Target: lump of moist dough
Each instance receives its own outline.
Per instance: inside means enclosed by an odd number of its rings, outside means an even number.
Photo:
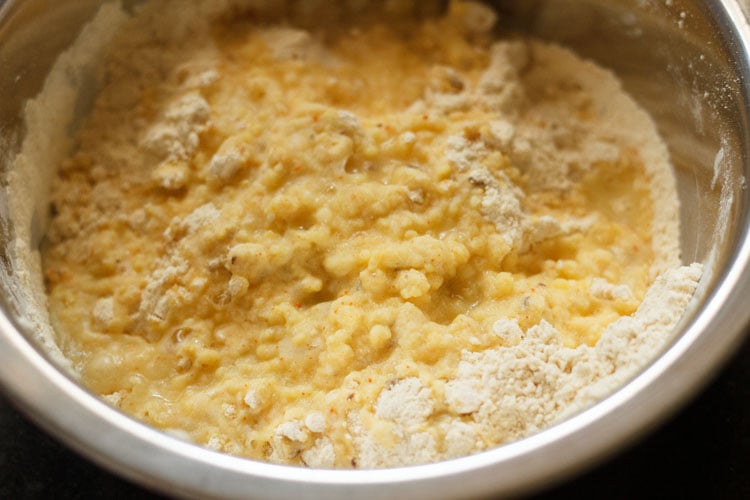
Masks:
[[[611,74],[561,48],[532,41],[493,39],[494,13],[478,3],[456,2],[440,17],[425,16],[422,2],[359,19],[337,6],[334,27],[312,23],[302,2],[291,2],[284,23],[271,7],[225,18],[204,4],[187,8],[181,21],[165,31],[142,28],[161,19],[162,3],[144,6],[118,36],[102,73],[102,89],[73,154],[60,166],[53,196],[53,217],[43,254],[50,310],[62,347],[88,386],[133,416],[214,449],[251,458],[312,467],[385,467],[428,462],[465,455],[521,438],[587,406],[624,381],[663,345],[689,301],[700,275],[700,266],[679,267],[676,193],[666,153],[649,118],[627,97]],[[123,101],[124,87],[136,93]]]

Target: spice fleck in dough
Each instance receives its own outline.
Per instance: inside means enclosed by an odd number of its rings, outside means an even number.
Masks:
[[[103,73],[102,89],[73,154],[59,169],[43,260],[51,314],[63,349],[90,388],[135,417],[214,449],[260,460],[317,467],[381,467],[428,462],[472,453],[519,438],[549,425],[605,394],[614,374],[643,361],[640,349],[668,335],[688,302],[701,271],[697,266],[679,269],[675,191],[665,152],[651,123],[607,72],[561,48],[524,40],[498,41],[490,34],[496,15],[479,4],[456,2],[445,16],[419,18],[407,9],[398,22],[344,22],[328,31],[254,12],[206,21],[208,27],[167,41],[139,27],[158,9],[146,7],[118,38]],[[648,306],[667,298],[668,312]]]

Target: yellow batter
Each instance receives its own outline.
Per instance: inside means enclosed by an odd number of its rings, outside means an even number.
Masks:
[[[613,159],[572,170],[564,188],[543,183],[534,169],[519,166],[502,136],[508,122],[522,118],[543,129],[549,125],[523,112],[507,112],[492,99],[509,90],[488,88],[482,76],[503,60],[523,88],[525,103],[538,110],[570,93],[576,120],[586,124],[596,112],[561,80],[538,85],[524,77],[545,47],[521,42],[494,44],[491,36],[464,23],[466,11],[459,4],[446,17],[390,27],[377,22],[318,34],[279,25],[258,27],[249,18],[216,24],[213,50],[184,49],[181,63],[160,76],[136,76],[137,91],[124,106],[116,82],[104,87],[75,154],[60,167],[44,261],[51,313],[64,351],[79,369],[85,384],[123,410],[159,428],[177,431],[197,442],[237,455],[286,463],[346,467],[358,466],[347,415],[355,414],[381,445],[389,447],[395,425],[373,416],[380,393],[397,381],[415,377],[432,391],[435,407],[423,427],[439,441],[445,436],[436,423],[452,411],[441,399],[444,385],[454,374],[463,352],[478,352],[512,343],[493,326],[500,319],[514,320],[523,331],[545,320],[561,333],[566,346],[594,345],[607,324],[636,310],[651,281],[653,211],[647,174],[637,150],[621,147]],[[477,448],[497,445],[503,438],[482,433]],[[317,446],[326,460],[304,453]],[[463,95],[471,104],[448,105]]]

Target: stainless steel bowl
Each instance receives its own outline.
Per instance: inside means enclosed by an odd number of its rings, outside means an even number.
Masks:
[[[630,93],[652,114],[670,148],[677,172],[683,232],[682,247],[685,262],[704,261],[708,272],[698,293],[699,301],[664,352],[624,387],[588,410],[531,437],[473,456],[430,465],[374,471],[309,470],[254,462],[212,452],[165,435],[119,413],[70,379],[26,330],[6,288],[0,298],[0,383],[6,392],[31,418],[87,457],[128,478],[169,494],[200,498],[292,498],[297,497],[390,499],[415,497],[452,498],[524,492],[580,470],[648,430],[680,406],[703,385],[738,344],[750,316],[745,297],[750,293],[749,198],[744,179],[750,174],[750,141],[748,123],[750,104],[750,5],[740,1],[636,0],[495,0],[505,29],[557,41],[617,72]],[[50,1],[40,0],[6,1],[0,8],[0,158],[3,172],[8,170],[25,134],[21,114],[24,102],[38,93],[54,60],[72,41],[100,4],[100,0]],[[5,207],[6,184],[0,185],[0,270],[12,280],[15,255],[11,242],[15,229]]]

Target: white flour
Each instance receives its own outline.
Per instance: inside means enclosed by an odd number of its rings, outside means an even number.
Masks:
[[[49,75],[39,96],[27,103],[24,110],[27,135],[8,175],[8,208],[15,230],[13,276],[0,276],[13,295],[22,320],[27,323],[28,330],[35,333],[35,338],[55,360],[68,369],[69,364],[58,347],[55,334],[50,325],[43,283],[37,233],[46,226],[51,182],[56,168],[68,152],[71,144],[70,130],[76,118],[75,109],[78,94],[87,78],[103,55],[110,41],[127,17],[116,5],[108,4],[102,7],[94,20],[84,28],[75,44],[59,58]]]
[[[445,401],[451,410],[469,418],[448,418],[444,423],[450,430],[442,451],[430,434],[418,430],[434,409],[434,401],[417,379],[404,380],[383,393],[376,403],[377,415],[396,423],[400,439],[395,447],[389,449],[376,445],[355,421],[356,439],[362,452],[360,466],[374,467],[430,461],[458,456],[484,448],[480,435],[502,435],[504,442],[513,441],[545,428],[588,407],[617,389],[653,358],[669,339],[691,299],[703,268],[696,264],[669,271],[659,278],[650,290],[642,305],[633,316],[620,319],[608,327],[596,347],[580,346],[574,349],[563,347],[558,332],[545,321],[523,333],[515,322],[501,321],[496,324],[497,333],[509,339],[509,346],[478,353],[464,353],[455,378],[445,385]]]

